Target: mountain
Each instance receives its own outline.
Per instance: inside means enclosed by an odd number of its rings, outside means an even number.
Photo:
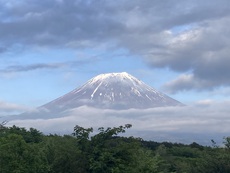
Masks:
[[[139,109],[145,109],[158,107],[175,106],[183,106],[183,104],[176,100],[154,89],[126,72],[120,73],[112,73],[102,74],[95,77],[86,82],[84,85],[54,100],[46,104],[45,104],[30,112],[26,112],[19,115],[9,116],[7,120],[20,119],[33,119],[39,118],[44,119],[51,118],[55,118],[67,116],[71,110],[82,106],[86,106],[90,107],[104,109],[123,110],[132,109],[130,108]]]
[[[87,106],[105,109],[129,109],[131,108],[142,109],[167,106],[179,106],[183,105],[183,104],[156,90],[129,74],[125,72],[120,73],[112,73],[102,74],[95,77],[91,79],[82,86],[70,92],[65,95],[50,102],[40,107],[40,109],[45,109],[51,111],[61,111],[71,109],[85,105]]]

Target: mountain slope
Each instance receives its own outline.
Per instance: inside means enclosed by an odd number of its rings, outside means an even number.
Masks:
[[[114,73],[102,74],[95,77],[91,79],[82,86],[53,101],[46,104],[40,107],[48,110],[57,111],[71,109],[81,106],[85,105],[98,108],[107,109],[127,109],[131,108],[142,109],[157,107],[168,106],[179,106],[183,104],[158,91],[152,88],[136,78],[125,72],[120,73]]]

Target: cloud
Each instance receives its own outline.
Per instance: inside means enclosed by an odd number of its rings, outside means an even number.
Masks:
[[[230,82],[230,74],[229,51],[230,43],[229,39],[230,34],[228,26],[230,23],[230,1],[226,0],[219,1],[211,0],[196,1],[192,0],[180,0],[176,3],[172,1],[166,1],[148,0],[144,1],[136,0],[129,2],[119,0],[114,2],[101,0],[96,1],[92,0],[81,0],[77,1],[73,0],[53,0],[41,1],[35,0],[31,1],[25,0],[16,3],[11,0],[9,1],[0,1],[1,14],[0,31],[0,53],[11,51],[18,47],[26,48],[35,47],[83,49],[85,48],[92,49],[102,49],[105,51],[112,48],[127,49],[131,55],[137,55],[145,60],[148,65],[153,68],[168,68],[174,71],[185,74],[189,72],[189,76],[192,76],[192,80],[188,81],[182,80],[181,76],[173,81],[173,85],[168,85],[175,92],[182,90],[186,90],[195,89],[199,90],[206,89],[211,89],[222,86],[229,86]],[[27,70],[38,68],[55,68],[55,66],[45,66],[42,63],[40,66],[22,67],[16,67],[16,70]]]
[[[0,101],[0,117],[5,117],[5,116],[10,114],[13,115],[11,114],[16,114],[21,113],[26,111],[30,111],[33,109],[23,105],[20,105],[16,104],[3,101]]]
[[[164,84],[163,89],[167,91],[169,93],[174,93],[174,94],[179,91],[193,90],[194,89],[199,90],[203,90],[204,88],[202,87],[206,87],[206,88],[210,87],[210,83],[208,81],[201,79],[196,79],[193,74],[182,74],[175,79]]]
[[[79,125],[85,127],[94,127],[95,130],[99,127],[115,127],[120,125],[129,124],[133,125],[132,129],[128,131],[127,135],[132,135],[141,137],[150,140],[163,140],[179,142],[185,142],[187,143],[195,141],[207,144],[212,139],[217,139],[221,141],[222,137],[229,135],[230,131],[229,122],[230,122],[229,113],[230,109],[229,106],[229,101],[219,102],[208,100],[202,100],[192,106],[176,107],[166,107],[141,110],[132,109],[119,111],[113,110],[104,110],[83,106],[70,111],[69,113],[66,112],[64,116],[50,118],[47,116],[43,119],[36,117],[33,119],[13,120],[8,123],[10,125],[14,124],[26,127],[35,127],[46,133],[71,134],[75,125]]]
[[[63,64],[34,64],[30,65],[26,65],[28,66],[24,65],[25,66],[21,65],[8,66],[6,69],[0,70],[0,72],[4,73],[15,72],[22,72],[35,70],[42,69],[50,69],[61,68],[59,67],[63,66]]]
[[[137,39],[144,38],[138,41],[146,41],[147,47],[152,47],[154,41],[156,46],[160,40],[150,40],[152,36],[156,36],[163,31],[174,27],[193,23],[224,16],[229,13],[228,8],[229,1],[224,1],[217,3],[214,1],[204,1],[197,3],[193,1],[186,1],[181,0],[177,3],[171,2],[164,2],[148,0],[144,2],[137,0],[130,2],[118,1],[114,2],[106,1],[82,1],[67,0],[59,1],[46,1],[42,2],[37,0],[33,0],[33,3],[28,3],[28,0],[23,0],[19,3],[7,2],[1,2],[2,10],[0,28],[1,42],[4,44],[23,44],[59,46],[71,45],[71,43],[76,43],[75,45],[87,47],[91,45],[100,44],[104,42],[117,42],[131,49],[136,43],[139,48],[142,46],[142,42],[138,44]],[[137,40],[134,42],[130,41]]]
[[[115,21],[111,21],[111,16],[102,1],[95,2],[66,0],[64,1],[49,1],[43,2],[35,0],[32,4],[25,0],[20,3],[13,4],[9,3],[2,3],[4,8],[4,12],[1,17],[3,21],[0,24],[0,34],[3,44],[12,46],[15,44],[22,44],[28,46],[35,46],[66,47],[70,46],[79,47],[90,47],[94,45],[102,43],[107,33],[113,31],[115,26],[118,27],[117,22]]]
[[[230,71],[229,58],[228,56],[230,52],[228,48],[230,45],[230,41],[226,39],[226,35],[230,34],[226,26],[227,23],[230,23],[230,18],[226,18],[216,21],[212,21],[206,22],[206,26],[196,29],[192,32],[190,31],[177,36],[176,40],[167,48],[168,55],[165,54],[154,59],[149,58],[149,62],[156,66],[163,67],[168,67],[175,71],[180,72],[189,72],[189,74],[179,76],[178,78],[170,82],[167,87],[173,86],[170,88],[175,92],[182,90],[186,90],[195,89],[200,90],[213,89],[217,87],[225,86],[229,86],[230,82],[229,77]]]
[[[4,69],[0,69],[0,73],[9,73],[20,72],[24,72],[36,70],[47,69],[58,69],[68,67],[73,67],[80,66],[87,63],[92,63],[92,59],[90,58],[87,59],[74,61],[69,61],[58,63],[41,63],[25,65],[15,65],[9,66]]]
[[[0,54],[6,52],[7,50],[7,48],[3,47],[0,46]]]

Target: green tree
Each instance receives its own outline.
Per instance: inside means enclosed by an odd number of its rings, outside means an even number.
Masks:
[[[65,135],[65,136],[50,135],[45,138],[45,151],[48,162],[50,166],[50,173],[82,173],[86,172],[88,165],[86,160],[82,154],[80,149],[78,147],[76,138],[71,137],[73,136],[69,136]]]
[[[26,143],[22,136],[21,136],[17,134],[10,134],[8,135],[0,138],[0,172],[3,173],[38,173],[48,172],[48,166],[44,153],[39,149],[41,148],[37,145],[39,144],[34,144],[34,145]]]
[[[14,125],[11,127],[4,127],[3,125],[4,129],[3,127],[1,131],[0,130],[0,135],[3,136],[7,136],[9,134],[17,134],[21,136],[22,136],[26,143],[38,143],[42,141],[43,140],[43,136],[44,136],[41,132],[33,128],[31,128],[28,130],[27,130],[24,128],[18,127]]]
[[[129,124],[124,125],[126,126],[122,126],[104,129],[103,127],[99,128],[99,133],[95,135],[90,138],[90,133],[94,130],[91,128],[86,129],[77,125],[74,129],[75,131],[74,136],[76,136],[79,142],[80,148],[84,150],[84,154],[87,159],[88,157],[89,163],[89,172],[94,173],[140,173],[138,172],[147,173],[151,172],[154,173],[159,173],[160,169],[161,159],[153,154],[153,152],[147,149],[142,147],[141,143],[141,139],[137,138],[129,137],[120,137],[118,134],[125,133],[126,129],[133,127]],[[80,146],[84,145],[88,147]]]

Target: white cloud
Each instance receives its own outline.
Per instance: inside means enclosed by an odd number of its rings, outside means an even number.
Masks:
[[[23,105],[20,105],[16,104],[3,101],[0,101],[0,115],[3,114],[9,113],[22,112],[32,110],[32,108],[27,107]]]
[[[193,142],[192,140],[202,143],[208,143],[212,138],[219,140],[230,133],[230,119],[229,115],[230,109],[229,105],[230,101],[220,102],[213,102],[209,100],[206,100],[192,106],[178,107],[166,107],[142,110],[136,110],[134,109],[118,111],[112,110],[102,110],[93,108],[85,107],[76,108],[76,109],[69,112],[67,116],[49,119],[14,120],[10,121],[8,125],[12,125],[14,124],[25,127],[34,127],[46,133],[71,134],[75,125],[79,125],[85,127],[93,127],[96,129],[99,127],[112,127],[127,124],[133,124],[132,130],[128,130],[128,135],[133,135],[153,140],[168,140],[180,142]]]
[[[200,100],[196,102],[196,105],[199,106],[212,106],[210,105],[214,104],[214,100],[208,99],[204,99],[206,100]]]

